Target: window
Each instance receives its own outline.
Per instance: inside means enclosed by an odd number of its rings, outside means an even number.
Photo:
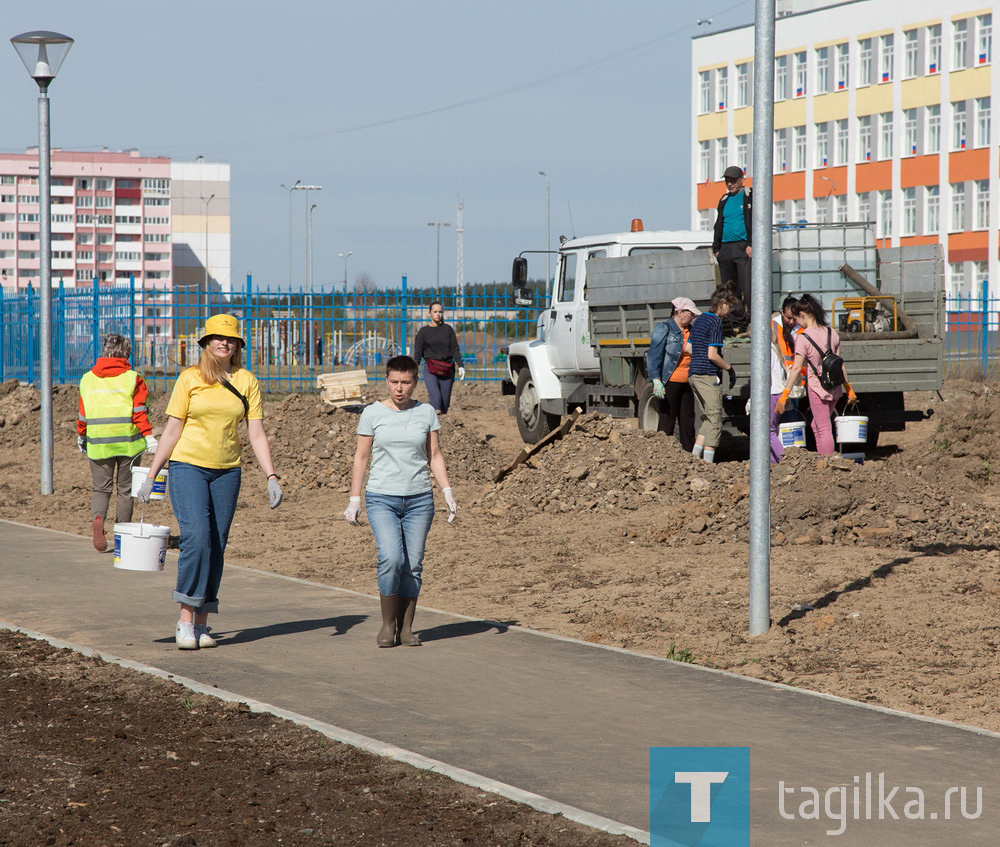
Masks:
[[[170,217],[152,216],[143,218],[146,225],[169,225],[170,221]]]
[[[723,111],[726,109],[728,100],[728,68],[721,68],[716,71],[717,77],[717,87],[718,91],[717,108],[718,111]]]
[[[144,237],[145,242],[150,243],[169,243],[170,239],[170,235],[166,233],[146,233]]]
[[[122,252],[116,252],[115,256],[117,261],[141,261],[141,254],[138,252],[124,251]]]
[[[14,240],[15,232],[5,231],[0,233],[0,240]]]
[[[976,130],[975,147],[987,147],[990,143],[991,121],[991,97],[977,98],[975,102],[976,114]]]
[[[926,111],[927,120],[926,153],[931,154],[940,152],[941,146],[941,118],[940,105],[928,106]]]
[[[952,125],[952,150],[961,150],[966,148],[967,132],[967,122],[966,101],[959,101],[952,103],[953,116]]]
[[[142,220],[141,216],[121,215],[116,215],[114,219],[114,224],[140,224]]]
[[[953,40],[952,63],[952,70],[959,70],[967,67],[968,27],[968,20],[960,20],[953,23]]]
[[[779,101],[788,99],[788,55],[777,57],[775,61],[776,66],[775,71],[775,100]]]
[[[705,114],[712,111],[711,105],[712,97],[711,75],[709,71],[703,71],[699,73],[700,97],[699,114]]]
[[[788,129],[780,129],[775,132],[775,143],[774,166],[776,172],[785,172],[788,168]]]
[[[816,66],[815,93],[820,94],[827,93],[830,89],[830,64],[829,49],[824,47],[816,50]]]
[[[22,260],[37,260],[39,255],[37,251],[18,251],[18,258]]]
[[[25,204],[39,204],[39,195],[18,195],[17,199],[18,203]]]
[[[839,223],[847,222],[847,215],[846,198],[838,195],[831,195],[829,199],[831,207],[831,216],[833,221]]]
[[[782,223],[786,222],[785,201],[772,202],[772,216],[773,223]]]
[[[879,212],[877,226],[880,238],[891,238],[893,225],[892,216],[892,191],[882,191],[878,192],[879,198]]]
[[[701,141],[699,144],[699,182],[709,182],[711,177],[711,150],[709,141]],[[150,219],[147,218],[145,222],[149,223]]]
[[[797,98],[806,96],[807,90],[807,56],[806,52],[799,52],[794,55],[795,67],[795,97]]]
[[[928,74],[936,74],[940,72],[942,49],[941,24],[928,27],[928,46],[927,69]]]
[[[11,175],[2,175],[0,178],[0,184],[5,185],[15,185],[15,177]]]
[[[17,219],[19,223],[35,223],[39,222],[39,213],[18,213]]]
[[[18,235],[18,241],[35,241],[39,240],[40,234],[33,232],[19,232]]]
[[[76,198],[76,206],[79,208],[89,208],[94,206],[94,197],[90,195],[78,195]]]
[[[736,136],[736,161],[744,165],[745,170],[749,172],[749,165],[751,160],[750,151],[750,136],[747,134]]]
[[[919,44],[918,37],[919,33],[918,30],[911,30],[904,33],[904,59],[905,63],[904,78],[914,78],[920,74],[919,58],[918,54]]]
[[[871,221],[872,216],[871,211],[871,192],[858,193],[858,217],[860,221],[867,222]]]
[[[95,186],[97,190],[107,191],[111,190],[112,186],[112,179],[97,179],[95,182]]]
[[[77,233],[76,238],[76,242],[79,244],[94,244],[94,233]]]
[[[165,196],[169,196],[170,192],[170,180],[165,178],[148,178],[143,180],[143,189],[145,194]]]
[[[987,229],[989,225],[989,180],[980,180],[975,182],[975,229]]]
[[[836,122],[836,165],[847,165],[849,156],[849,123],[847,119],[843,119]]]
[[[805,222],[806,218],[805,207],[805,200],[794,200],[792,206],[792,220],[796,222]]]
[[[949,291],[948,298],[955,299],[960,297],[964,284],[964,263],[949,263],[949,279],[948,283]]]
[[[879,115],[880,141],[879,159],[886,160],[893,158],[893,143],[894,139],[893,132],[893,117],[892,113],[883,113]]]
[[[112,252],[98,252],[97,257],[97,262],[106,264],[112,262]]]
[[[148,252],[144,254],[145,256],[145,260],[153,262],[160,261],[167,261],[170,257],[170,253],[156,253]]]
[[[992,14],[988,14],[977,17],[976,22],[976,66],[983,65],[991,63],[992,39]]]
[[[916,234],[917,228],[917,220],[916,189],[911,187],[903,190],[903,211],[902,236],[910,236]]]
[[[951,203],[951,210],[950,231],[963,231],[965,228],[965,182],[950,183]]]
[[[903,156],[913,156],[918,154],[918,134],[917,113],[917,109],[909,109],[904,111],[904,143]]]
[[[817,125],[816,130],[816,156],[815,167],[823,168],[829,165],[829,123],[822,123]]]
[[[973,265],[974,281],[977,287],[977,290],[982,292],[988,280],[988,270],[989,262],[975,261]]]
[[[940,229],[940,191],[938,186],[926,186],[925,191],[925,233],[937,233]]]
[[[77,252],[77,259],[80,261],[93,261],[94,255],[93,250],[81,250]]]
[[[10,194],[8,195],[0,195],[0,202],[5,203],[13,203],[15,200],[15,195]]]
[[[558,301],[563,302],[571,302],[574,298],[577,258],[577,254],[573,253],[568,253],[562,257],[560,268],[560,273],[557,297]]]
[[[807,149],[806,127],[802,126],[794,128],[794,170],[800,171],[806,169]]]
[[[93,271],[89,269],[79,269],[79,267],[76,271],[76,280],[79,282],[88,282],[92,280],[93,275]]]
[[[815,218],[817,223],[822,224],[829,223],[829,202],[828,198],[820,198],[815,201]]]
[[[847,90],[849,83],[850,51],[850,45],[847,43],[837,45],[836,52],[836,85],[838,91]]]
[[[96,223],[99,225],[111,225],[113,222],[113,215],[106,215],[102,214],[96,216]]]
[[[113,198],[109,194],[104,196],[97,196],[95,199],[95,207],[100,208],[108,208],[112,207],[113,203]]]
[[[859,86],[868,86],[873,84],[874,69],[873,65],[872,44],[871,39],[864,39],[859,42],[860,51],[859,54]]]
[[[864,162],[871,161],[872,157],[872,121],[871,116],[862,116],[859,120],[859,139],[858,162]]]
[[[148,207],[151,206],[170,206],[170,198],[145,197],[143,201],[144,205]],[[123,200],[119,200],[119,205],[136,205],[135,200],[131,203],[127,203]]]
[[[729,163],[729,157],[728,138],[717,139],[716,146],[717,173],[722,175]]]
[[[76,180],[76,186],[78,190],[91,190],[93,181],[90,179],[85,179],[81,178]]]
[[[890,82],[893,78],[894,52],[894,35],[886,35],[880,37],[880,82]]]
[[[113,235],[110,233],[100,233],[97,237],[97,243],[101,245],[107,245],[113,243]]]
[[[745,107],[750,105],[751,101],[750,87],[749,63],[737,64],[737,107]]]
[[[53,214],[51,218],[53,223],[64,223],[71,222],[73,216],[68,214]]]

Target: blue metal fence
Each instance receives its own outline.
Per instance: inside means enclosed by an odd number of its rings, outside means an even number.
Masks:
[[[166,391],[182,368],[196,363],[200,352],[197,342],[208,316],[225,311],[240,317],[247,344],[244,363],[258,376],[264,390],[276,392],[313,391],[319,374],[357,368],[378,369],[389,356],[410,351],[417,329],[426,323],[430,303],[438,298],[444,305],[447,322],[456,328],[468,379],[495,381],[503,378],[506,347],[513,341],[534,336],[539,309],[514,307],[509,288],[471,291],[410,289],[404,276],[400,288],[364,291],[293,288],[256,288],[248,275],[243,289],[226,292],[187,289],[155,290],[133,282],[120,286],[60,287],[53,289],[53,379],[57,384],[77,382],[100,354],[102,336],[117,331],[132,341],[134,367],[142,373],[153,390]],[[0,380],[13,378],[34,383],[39,375],[39,344],[40,298],[31,287],[19,292],[0,292]]]
[[[504,375],[505,348],[513,341],[534,336],[539,309],[514,307],[508,288],[476,292],[409,290],[405,276],[397,289],[350,292],[341,289],[255,288],[249,275],[242,290],[225,293],[192,289],[152,290],[132,282],[123,286],[59,287],[53,290],[53,378],[56,383],[76,383],[100,355],[101,339],[108,331],[123,334],[132,340],[134,365],[156,391],[167,391],[181,369],[198,361],[198,340],[207,316],[227,310],[242,319],[247,345],[245,363],[255,372],[265,390],[275,392],[314,391],[318,374],[366,367],[371,377],[387,357],[411,350],[416,330],[426,322],[430,302],[441,299],[449,322],[458,333],[468,379],[498,382]],[[1000,355],[1000,298],[991,297],[985,284],[978,295],[963,295],[946,299],[945,358],[948,375],[997,378]],[[32,384],[39,378],[39,340],[40,298],[31,287],[19,292],[0,292],[0,380],[14,378]]]

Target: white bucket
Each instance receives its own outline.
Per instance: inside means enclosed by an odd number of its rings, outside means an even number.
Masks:
[[[800,420],[779,424],[778,430],[781,443],[783,448],[796,447],[804,448],[806,444],[805,422]]]
[[[115,523],[114,528],[114,568],[139,571],[162,571],[164,566],[169,527],[142,523]]]
[[[151,500],[160,500],[164,499],[166,495],[168,475],[169,471],[168,468],[162,468],[158,473],[154,481],[153,489],[151,495]],[[131,491],[131,497],[138,497],[139,490],[147,478],[149,468],[136,466],[131,469],[132,478]]]
[[[868,416],[836,416],[834,420],[837,443],[863,443],[867,441],[868,421]]]

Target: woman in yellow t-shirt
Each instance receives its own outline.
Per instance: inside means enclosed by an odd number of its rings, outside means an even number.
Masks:
[[[168,418],[145,483],[137,496],[148,503],[156,473],[170,460],[169,486],[171,503],[180,528],[180,549],[177,584],[172,597],[181,607],[175,640],[179,649],[197,649],[217,646],[207,627],[207,614],[218,611],[218,591],[222,577],[224,553],[241,485],[241,447],[237,432],[238,423],[246,418],[249,439],[258,463],[266,475],[270,508],[278,507],[283,498],[263,424],[262,400],[257,379],[241,365],[241,351],[245,346],[236,317],[222,313],[207,319],[205,335],[198,341],[202,349],[199,364],[182,372],[176,381],[166,412]]]

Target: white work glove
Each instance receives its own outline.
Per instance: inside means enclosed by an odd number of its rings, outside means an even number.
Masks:
[[[453,492],[451,487],[442,489],[442,493],[450,512],[448,520],[449,524],[455,520],[457,513],[457,504],[454,497]]]
[[[277,508],[281,503],[283,499],[283,493],[276,476],[270,476],[267,481],[267,487],[269,499],[269,505],[271,509]]]
[[[459,366],[457,370],[459,382],[460,381],[464,380],[466,372],[466,368]]]
[[[356,526],[359,522],[358,519],[361,509],[361,503],[362,499],[359,495],[350,497],[348,506],[343,513],[346,520],[351,524]]]
[[[147,435],[145,438],[146,448],[145,452],[149,454],[155,454],[158,445],[158,441],[155,437],[151,435]]]
[[[653,396],[659,399],[664,398],[665,394],[665,388],[663,382],[659,379],[653,379]]]
[[[142,503],[146,504],[150,502],[152,492],[155,481],[155,477],[148,472],[146,478],[140,487],[136,496]]]
[[[85,436],[78,435],[77,442],[79,451],[83,454],[86,454],[86,441]]]

